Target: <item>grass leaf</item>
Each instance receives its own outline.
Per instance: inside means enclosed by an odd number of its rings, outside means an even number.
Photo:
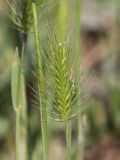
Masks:
[[[12,71],[11,84],[11,89],[12,99],[14,110],[18,110],[22,107],[26,106],[26,101],[25,90],[24,81],[22,67],[20,63],[20,57],[19,59],[18,49],[16,49],[16,51],[12,67]]]

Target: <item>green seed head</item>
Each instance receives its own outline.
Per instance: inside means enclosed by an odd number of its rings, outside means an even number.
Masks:
[[[11,0],[7,0],[8,5],[10,9],[9,17],[10,17],[16,28],[17,29],[25,33],[29,31],[31,31],[33,24],[33,20],[32,5],[32,0],[13,0],[11,3]],[[37,0],[35,1],[39,10],[42,8],[44,0]]]
[[[70,45],[66,43],[68,42],[65,40],[66,41],[61,40],[59,36],[53,31],[55,33],[50,33],[50,37],[48,39],[50,38],[48,45],[47,50],[45,48],[45,55],[43,56],[45,60],[43,65],[45,72],[47,75],[45,78],[47,83],[46,88],[48,103],[48,109],[50,109],[51,117],[52,118],[57,120],[60,121],[66,122],[70,120],[75,114],[78,110],[78,100],[80,99],[79,86],[79,78],[78,78],[80,74],[79,61],[79,57],[76,58],[77,54],[75,50],[74,49],[73,55]],[[46,55],[47,52],[47,57]]]
[[[54,108],[58,113],[59,117],[62,121],[66,121],[70,118],[71,114],[71,99],[72,95],[71,88],[70,84],[69,79],[67,68],[67,57],[66,52],[65,45],[61,43],[58,43],[58,45],[54,50],[55,55],[54,56],[54,62],[52,70],[53,73],[55,86],[54,87],[54,93],[55,97],[54,102]]]

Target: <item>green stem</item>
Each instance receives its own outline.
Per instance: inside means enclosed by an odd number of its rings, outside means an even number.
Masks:
[[[37,21],[37,13],[36,4],[34,3],[32,3],[33,16],[34,24],[34,33],[35,37],[36,53],[36,57],[37,67],[38,81],[39,97],[40,102],[40,106],[41,126],[42,136],[43,148],[43,152],[44,160],[47,160],[48,158],[48,134],[47,123],[47,119],[46,102],[45,92],[44,79],[42,65],[41,55],[39,41],[39,35]]]
[[[22,48],[21,53],[21,57],[20,62],[21,66],[20,68],[20,72],[21,78],[20,76],[22,83],[21,87],[22,91],[22,97],[24,97],[20,100],[23,101],[22,104],[22,106],[19,111],[20,113],[19,124],[20,122],[20,136],[19,141],[23,141],[24,142],[23,147],[23,154],[22,152],[24,159],[22,160],[27,160],[29,159],[28,150],[28,123],[27,108],[27,104],[26,89],[25,78],[23,64],[24,60],[25,46],[25,41],[23,40]]]
[[[20,129],[19,116],[19,110],[17,110],[16,113],[16,132],[15,137],[16,135],[15,139],[16,143],[15,141],[16,145],[15,147],[16,149],[16,160],[19,160],[20,158],[19,153],[20,155],[20,147],[19,149],[20,143],[19,145],[20,141]]]
[[[21,119],[22,119],[20,123],[21,123],[21,139],[23,139],[24,145],[24,160],[28,160],[29,159],[28,150],[28,122],[27,107],[27,100],[26,93],[25,88],[26,90],[25,86],[26,87],[24,74],[22,72],[22,74],[21,77],[22,75],[23,87],[22,85],[23,89],[24,98],[23,101],[24,101],[23,104],[24,104],[22,109],[21,110]]]
[[[77,156],[77,160],[83,160],[84,153],[83,155],[84,152],[84,148],[83,141],[83,138],[84,140],[82,127],[81,120],[81,115],[79,114],[77,118],[78,122],[77,121],[78,125],[78,143]]]
[[[70,0],[65,0],[63,1],[58,1],[59,3],[58,13],[57,20],[58,27],[60,34],[64,37],[65,37],[67,26],[66,24],[68,24],[68,17],[69,9],[69,5],[68,1]]]
[[[79,113],[77,117],[77,121],[78,127],[77,126],[78,134],[78,144],[77,155],[77,159],[79,160],[83,160],[84,145],[83,144],[83,134],[81,120],[81,113]],[[80,24],[81,10],[81,0],[77,0],[76,6],[77,10],[76,17],[77,20],[76,25],[77,23],[76,32],[76,40],[79,52],[79,59],[81,59],[80,54],[80,28],[81,22]]]
[[[81,9],[81,0],[77,0],[76,7],[77,12],[76,15],[76,21],[77,19],[76,26],[76,41],[78,46],[80,46],[80,23]]]
[[[67,160],[71,160],[71,150],[72,152],[71,147],[71,121],[69,121],[65,124],[66,126],[65,125],[66,139],[66,155],[67,153],[66,157],[67,155]]]

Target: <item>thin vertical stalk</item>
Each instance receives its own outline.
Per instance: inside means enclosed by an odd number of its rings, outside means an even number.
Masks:
[[[39,41],[39,36],[37,20],[37,12],[36,5],[33,1],[32,6],[33,15],[34,31],[35,40],[36,50],[36,58],[37,66],[38,82],[39,96],[40,106],[41,126],[42,136],[43,148],[43,152],[44,160],[47,160],[48,158],[48,134],[47,123],[47,119],[46,102],[45,92],[44,79],[42,67],[41,55]]]
[[[22,93],[23,95],[21,96],[25,97],[21,100],[24,102],[22,102],[23,104],[22,109],[21,107],[19,111],[18,111],[20,115],[19,114],[20,132],[20,141],[23,141],[24,142],[24,146],[22,146],[23,150],[23,158],[21,155],[20,158],[21,156],[20,160],[23,159],[24,156],[24,160],[28,160],[29,155],[28,154],[28,123],[27,108],[27,104],[26,89],[25,78],[23,64],[24,58],[25,48],[25,44],[26,40],[24,38],[23,40],[21,53],[20,62],[21,66],[20,68],[22,85],[21,86],[23,93]]]
[[[66,31],[68,26],[65,24],[69,24],[68,23],[69,18],[68,20],[69,8],[69,4],[68,0],[63,0],[65,1],[59,1],[59,6],[58,10],[57,23],[58,26],[57,27],[59,30],[60,34],[64,37],[65,37]]]
[[[77,156],[77,160],[83,160],[83,155],[84,157],[83,151],[84,153],[84,148],[83,139],[84,141],[83,135],[83,131],[81,121],[81,115],[79,114],[77,118],[78,122],[78,149],[77,153],[78,151]]]
[[[19,110],[17,110],[16,113],[16,127],[15,140],[15,146],[16,150],[15,148],[16,152],[16,156],[15,154],[16,158],[16,160],[19,160],[20,158],[19,153],[20,155],[20,143],[19,145],[20,141],[20,129],[19,116]]]
[[[77,121],[78,127],[77,126],[78,136],[78,141],[77,139],[78,143],[77,156],[77,158],[79,160],[83,160],[83,153],[84,149],[83,142],[83,134],[81,120],[81,113],[79,113],[77,117]],[[80,55],[80,30],[81,26],[80,28],[81,22],[80,24],[81,10],[81,0],[77,0],[76,6],[77,10],[76,17],[77,20],[76,25],[76,42],[79,52],[79,58],[81,58]]]
[[[71,160],[71,121],[68,121],[65,125],[66,139],[66,152],[67,160]]]
[[[22,76],[23,86],[22,85],[23,89],[24,92],[23,93],[24,99],[23,100],[24,102],[23,103],[24,105],[22,109],[21,108],[20,122],[21,120],[20,124],[21,122],[21,128],[22,126],[21,131],[21,139],[23,140],[24,144],[24,152],[23,150],[24,154],[24,160],[28,160],[29,159],[28,150],[28,146],[29,148],[28,143],[28,121],[27,108],[27,104],[26,89],[25,78],[24,73],[21,74],[23,75],[20,76]],[[25,72],[24,71],[22,66],[22,70],[22,72]]]
[[[22,74],[21,77],[22,75],[23,87],[22,85],[23,89],[24,93],[23,91],[24,96],[23,94],[24,98],[23,101],[24,101],[23,103],[24,105],[22,109],[21,108],[21,113],[22,121],[24,122],[21,122],[21,127],[22,125],[21,132],[21,139],[23,139],[24,144],[23,148],[24,146],[24,159],[27,160],[28,160],[29,155],[28,154],[28,146],[29,148],[28,143],[28,121],[27,108],[27,104],[26,89],[25,76],[23,64],[25,49],[25,38],[22,45],[21,63],[21,70]]]
[[[80,22],[81,8],[81,0],[77,0],[76,5],[76,11],[77,9],[76,16],[76,21],[77,19],[76,26],[76,41],[79,48],[80,46],[80,24],[81,26]]]

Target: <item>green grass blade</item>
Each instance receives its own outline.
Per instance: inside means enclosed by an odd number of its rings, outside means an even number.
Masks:
[[[11,85],[12,99],[13,106],[15,111],[19,110],[21,106],[22,105],[20,100],[21,98],[21,89],[20,76],[21,78],[20,71],[21,73],[20,61],[18,53],[18,49],[16,49],[16,51],[14,61],[12,67],[12,74]]]
[[[38,82],[39,97],[40,107],[40,111],[41,121],[40,119],[41,124],[42,136],[43,148],[43,152],[44,160],[47,160],[48,158],[48,135],[47,122],[47,118],[46,101],[45,93],[44,78],[42,66],[41,52],[39,42],[40,42],[39,40],[39,36],[37,20],[37,8],[35,3],[32,3],[33,18],[34,24],[34,33],[35,37],[36,53],[36,58],[37,66]]]

